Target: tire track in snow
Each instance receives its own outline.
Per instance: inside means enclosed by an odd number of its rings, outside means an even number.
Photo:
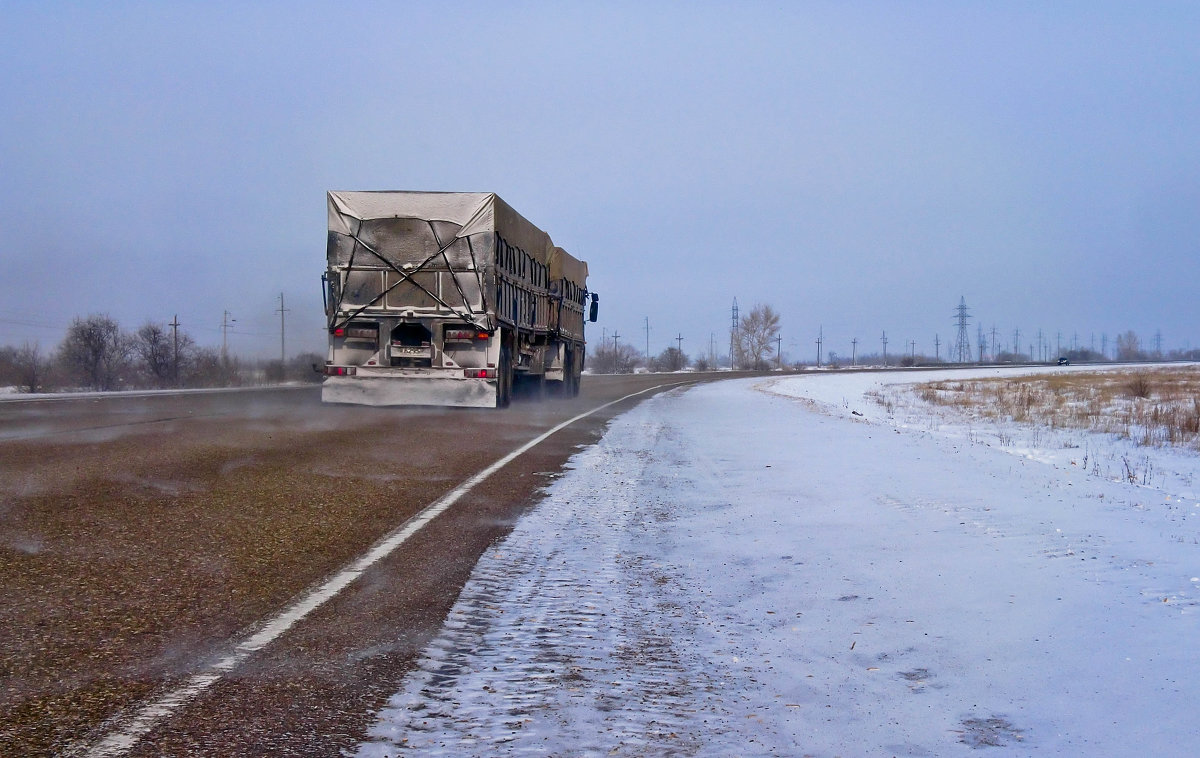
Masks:
[[[615,422],[633,430],[619,442],[604,441],[576,456],[571,465],[608,471],[609,483],[603,491],[587,490],[571,476],[551,486],[549,496],[500,543],[481,559],[437,639],[428,647],[417,672],[383,712],[359,756],[388,756],[410,751],[424,755],[543,754],[570,745],[572,754],[604,754],[618,744],[626,754],[691,754],[708,744],[728,715],[721,703],[725,677],[708,662],[703,664],[689,644],[701,617],[674,603],[679,575],[638,547],[662,538],[662,521],[671,517],[666,505],[639,497],[655,440],[664,433],[663,423],[653,418],[653,399]]]

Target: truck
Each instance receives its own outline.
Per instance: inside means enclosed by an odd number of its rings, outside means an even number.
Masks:
[[[431,405],[502,408],[509,406],[515,385],[524,385],[532,396],[552,393],[569,397],[578,395],[585,358],[584,320],[597,321],[598,296],[587,289],[588,264],[571,256],[494,193],[386,191],[328,191],[327,264],[322,287],[328,330],[328,350],[321,395],[324,402],[375,405]]]

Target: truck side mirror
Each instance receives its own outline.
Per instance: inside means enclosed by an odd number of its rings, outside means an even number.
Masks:
[[[589,321],[595,323],[598,318],[598,295],[592,292],[591,297],[592,299],[589,314]]]

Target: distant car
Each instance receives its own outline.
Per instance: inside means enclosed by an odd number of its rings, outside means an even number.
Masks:
[[[1070,360],[1065,357],[1059,357],[1057,360],[1057,364],[1061,366],[1066,365],[1070,365]]]

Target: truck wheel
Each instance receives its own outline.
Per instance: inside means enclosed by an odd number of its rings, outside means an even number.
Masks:
[[[511,355],[508,347],[504,346],[501,350],[497,375],[496,395],[496,407],[501,408],[508,408],[511,402],[513,376]]]
[[[580,357],[577,352],[573,350],[570,354],[569,370],[564,379],[564,383],[567,389],[567,397],[578,397],[580,390],[580,378],[581,364]]]

